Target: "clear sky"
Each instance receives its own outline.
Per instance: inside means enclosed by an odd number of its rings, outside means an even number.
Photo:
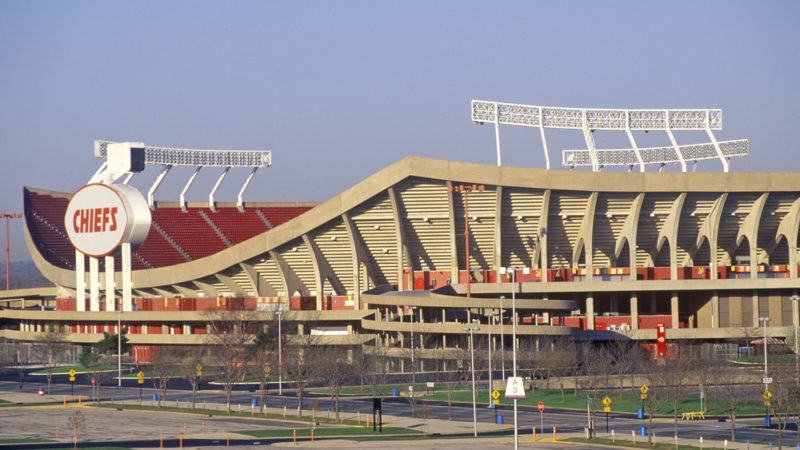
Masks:
[[[73,193],[100,167],[92,152],[94,138],[191,148],[268,149],[273,151],[273,167],[259,171],[244,199],[252,201],[321,201],[333,196],[378,170],[409,155],[495,164],[493,127],[473,125],[469,118],[469,101],[477,99],[555,106],[638,108],[723,108],[724,126],[718,139],[750,138],[751,157],[732,161],[733,171],[800,171],[794,135],[800,120],[800,2],[709,1],[629,2],[568,1],[478,2],[456,1],[135,1],[0,1],[0,212],[21,212],[23,185]],[[504,165],[544,167],[537,130],[502,127]],[[559,169],[560,149],[586,147],[579,132],[553,133],[550,156]],[[156,198],[175,201],[191,170],[173,170]],[[189,192],[190,200],[205,200],[220,170],[206,169]],[[217,199],[233,201],[247,170],[231,171]],[[28,260],[19,219],[12,226],[12,260]],[[133,178],[133,184],[145,190],[159,172],[155,167]],[[600,148],[626,142],[621,135],[596,136]],[[706,142],[704,133],[678,135],[679,143]],[[720,162],[706,162],[698,170],[720,170]]]

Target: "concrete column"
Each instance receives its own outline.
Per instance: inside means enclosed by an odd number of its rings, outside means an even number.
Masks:
[[[594,300],[592,294],[588,294],[586,298],[586,321],[588,330],[595,330],[594,313]]]
[[[671,305],[672,327],[673,329],[677,329],[679,326],[679,302],[678,293],[675,291],[673,291],[671,297]]]
[[[711,328],[719,328],[720,324],[719,305],[719,297],[717,291],[713,291],[711,301]]]
[[[631,330],[638,330],[638,316],[639,318],[638,309],[638,294],[635,292],[631,292],[630,297],[630,304],[631,326]]]
[[[759,300],[758,291],[753,290],[753,294],[752,299],[753,321],[754,326],[758,326],[760,324],[758,320],[760,316],[759,305]]]
[[[613,312],[618,312],[619,310],[618,302],[618,298],[616,293],[612,293],[610,301],[610,311]]]
[[[656,303],[656,294],[654,291],[651,295],[650,304],[650,314],[655,314],[657,310]]]

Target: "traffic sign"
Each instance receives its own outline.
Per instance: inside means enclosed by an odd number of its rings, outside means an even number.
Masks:
[[[772,377],[762,377],[761,381],[763,385],[764,384],[767,385],[767,384],[771,384],[773,380],[772,381]]]
[[[642,394],[646,394],[648,392],[648,388],[646,384],[643,384],[640,388],[640,390]]]
[[[505,398],[525,398],[524,386],[522,381],[522,377],[509,377],[507,383],[505,394]]]
[[[646,400],[647,398],[647,394],[641,394],[640,396],[641,400]]]
[[[195,367],[196,369],[196,375],[199,376],[197,377],[202,376],[202,372],[203,366],[199,363],[197,363]]]
[[[137,377],[141,379],[144,377],[144,374],[141,370],[139,373],[138,371]]]
[[[138,384],[140,384],[140,385],[144,383],[144,382],[143,378],[139,378],[138,380]]]
[[[500,395],[499,391],[495,389],[492,393],[491,395],[493,399],[497,400],[500,396]]]
[[[497,399],[493,399],[493,404],[495,405],[499,405],[499,400]]]
[[[604,412],[608,413],[609,411],[610,413],[610,406],[604,406]]]
[[[611,399],[607,396],[602,400],[603,405],[606,407],[607,407],[612,403]]]
[[[543,412],[544,408],[544,405],[542,401],[541,400],[538,404],[538,410],[541,412]]]
[[[772,394],[767,390],[766,389],[762,395],[762,396],[764,399],[765,400],[769,400],[772,396]]]
[[[264,368],[264,373],[266,377],[270,377],[269,376],[271,372],[271,368],[272,367],[266,366]]]
[[[74,377],[76,373],[77,372],[73,369],[69,369],[71,370],[68,372],[70,377]]]
[[[764,405],[768,407],[769,406],[771,405],[771,402],[767,400],[765,402],[764,400]]]
[[[74,376],[70,376],[69,379],[70,382],[74,382],[75,381],[75,377]]]

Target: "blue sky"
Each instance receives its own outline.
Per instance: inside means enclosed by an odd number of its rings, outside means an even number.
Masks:
[[[751,157],[733,161],[733,171],[799,171],[800,165],[792,136],[800,122],[797,50],[800,46],[800,2],[725,1],[617,2],[314,1],[280,2],[138,1],[0,1],[0,166],[0,212],[22,211],[22,185],[71,192],[80,188],[100,165],[91,153],[94,138],[191,148],[272,149],[273,167],[260,171],[244,198],[253,201],[320,201],[331,197],[376,171],[409,155],[495,164],[494,134],[491,126],[475,126],[468,117],[471,98],[553,106],[641,108],[723,108],[724,129],[716,134],[719,139],[750,138]],[[503,165],[544,167],[541,145],[536,130],[503,127]],[[551,161],[560,161],[560,149],[584,147],[580,133],[548,133]],[[175,201],[191,171],[174,170],[156,198]],[[219,170],[205,169],[189,193],[190,200],[205,200]],[[247,171],[232,171],[217,198],[232,201]],[[12,260],[29,259],[23,243],[21,220],[12,227]],[[153,167],[132,182],[146,188],[159,172]],[[615,146],[625,135],[596,136],[600,147]],[[680,143],[705,142],[704,133],[678,135]],[[720,170],[719,162],[706,162],[698,170]],[[667,137],[640,136],[646,142]]]

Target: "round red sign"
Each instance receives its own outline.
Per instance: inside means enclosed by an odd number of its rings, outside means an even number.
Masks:
[[[133,186],[121,185],[90,184],[83,187],[74,194],[68,205],[64,219],[64,223],[69,239],[75,248],[88,256],[99,257],[107,255],[115,251],[121,242],[129,242],[135,246],[144,241],[150,226],[150,212],[142,195]]]
[[[538,409],[541,413],[543,411],[544,407],[543,401],[542,403],[541,400],[538,404]]]

